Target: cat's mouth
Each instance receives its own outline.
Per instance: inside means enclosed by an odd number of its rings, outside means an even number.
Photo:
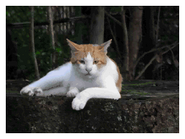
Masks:
[[[90,75],[92,74],[89,73],[85,74],[85,76],[92,76]]]

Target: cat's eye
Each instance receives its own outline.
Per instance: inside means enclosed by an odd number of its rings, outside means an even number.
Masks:
[[[96,60],[95,59],[94,64],[96,64],[100,61]]]
[[[82,64],[85,64],[85,61],[84,60],[80,60],[78,61]]]

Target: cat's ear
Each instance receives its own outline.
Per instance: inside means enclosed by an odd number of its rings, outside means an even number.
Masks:
[[[79,45],[73,42],[68,39],[66,39],[68,43],[68,44],[70,47],[72,52],[80,50],[79,49]]]
[[[112,39],[108,40],[110,41],[105,42],[99,46],[101,46],[104,47],[100,50],[103,50],[106,54],[107,52],[107,50],[110,45],[112,41]]]

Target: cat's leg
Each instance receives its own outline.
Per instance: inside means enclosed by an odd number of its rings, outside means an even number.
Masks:
[[[62,81],[62,78],[58,75],[60,74],[56,75],[58,74],[47,74],[47,75],[43,77],[37,81],[34,82],[30,84],[23,88],[20,92],[22,94],[31,95],[29,96],[37,95],[41,96],[44,95],[43,92],[44,94],[43,90],[48,90],[52,88],[54,88],[61,85]]]
[[[78,94],[77,95],[73,100],[72,103],[72,108],[76,110],[80,110],[84,108],[88,100],[92,98],[100,98],[113,99],[117,100],[122,97],[121,96],[120,93],[119,93],[117,88],[113,79],[110,78],[108,82],[107,80],[105,85],[104,83],[104,88],[92,87],[94,88],[88,88],[84,90]]]
[[[43,96],[43,90],[42,89],[38,87],[33,87],[27,86],[23,88],[22,88],[20,92],[21,95],[27,95],[31,96],[36,95],[36,94],[41,96],[42,94]]]
[[[69,90],[66,95],[68,97],[75,97],[79,92],[78,88],[74,87],[70,87]]]
[[[38,93],[34,95],[38,96],[49,96],[54,95],[61,96],[65,96],[67,91],[67,87],[60,86],[58,87],[52,88],[48,90],[43,90],[43,93]]]
[[[72,103],[72,108],[75,110],[80,110],[84,108],[88,100],[92,98],[101,98],[112,99],[119,100],[117,99],[121,98],[120,93],[117,91],[112,91],[106,88],[89,88],[83,91],[78,94],[77,95],[73,100]]]
[[[52,71],[51,71],[45,76],[40,79],[39,80],[32,83],[23,88],[20,92],[21,94],[32,95],[30,96],[35,95],[44,96],[48,94],[48,95],[52,93],[51,89],[56,89],[52,91],[56,93],[53,94],[58,94],[59,92],[63,92],[63,88],[60,86],[66,87],[68,83],[67,82],[70,76],[72,66],[73,65],[69,62],[65,64]],[[50,92],[48,91],[44,91],[46,90],[50,90]],[[62,89],[61,90],[61,91],[58,90]],[[45,93],[47,94],[44,94]]]

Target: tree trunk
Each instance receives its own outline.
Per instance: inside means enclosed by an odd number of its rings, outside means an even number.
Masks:
[[[12,40],[11,29],[10,30],[7,26],[6,28],[6,79],[13,79],[17,78],[15,72],[17,72],[18,66],[18,62],[17,47],[16,43]]]
[[[130,80],[133,80],[135,74],[135,70],[134,65],[137,59],[138,54],[139,46],[141,40],[142,30],[142,17],[143,7],[131,7],[130,10],[130,15],[129,32],[129,76]]]
[[[128,33],[126,24],[125,15],[125,11],[123,6],[122,9],[122,19],[123,33],[123,47],[124,47],[123,51],[124,49],[123,54],[123,60],[124,58],[123,65],[124,69],[123,70],[123,77],[125,80],[129,80],[129,53],[128,38]]]
[[[82,38],[83,34],[82,36],[82,27],[84,23],[81,21],[77,22],[74,23],[75,27],[75,34],[76,34],[78,35],[74,38],[76,38],[76,42],[80,44],[83,43]],[[76,6],[75,9],[75,16],[81,16],[82,15],[81,12],[81,6]]]
[[[104,42],[104,7],[92,7],[91,10],[91,26],[90,39],[90,43],[96,44],[100,44]]]
[[[34,36],[34,8],[35,7],[31,6],[31,17],[30,24],[31,22],[30,27],[30,35],[31,45],[33,56],[35,68],[35,71],[37,79],[41,78],[40,77],[38,67],[36,56],[35,51]]]
[[[144,51],[148,51],[152,49],[156,46],[156,40],[155,31],[154,14],[154,7],[146,7],[144,10],[143,18],[145,29],[144,27],[144,32],[143,43]],[[153,76],[151,71],[154,69],[154,65],[152,63],[145,72],[144,75],[145,73],[145,78],[148,79],[152,79]],[[155,53],[151,53],[151,54],[146,56],[144,60],[145,65],[146,64],[154,57]]]
[[[55,46],[54,34],[53,25],[53,17],[52,10],[51,6],[48,7],[49,21],[49,26],[51,38],[53,52],[52,55],[52,67],[54,70],[56,61]]]

